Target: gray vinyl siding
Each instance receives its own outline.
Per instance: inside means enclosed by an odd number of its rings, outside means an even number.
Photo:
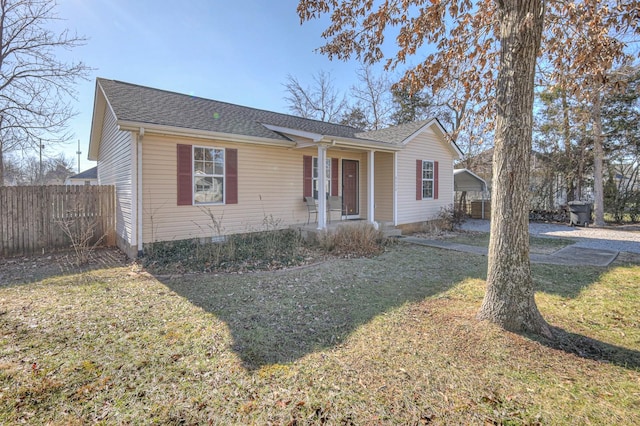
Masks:
[[[110,109],[106,107],[105,111],[103,129],[98,158],[98,178],[101,185],[114,185],[116,189],[116,233],[123,241],[130,245],[135,241],[133,235],[135,231],[132,218],[133,182],[133,152],[134,146],[131,132],[119,131],[115,118]]]

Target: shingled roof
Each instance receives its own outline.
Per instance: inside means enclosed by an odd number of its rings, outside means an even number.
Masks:
[[[357,133],[356,137],[364,139],[390,143],[399,144],[418,131],[427,124],[433,122],[434,119],[428,119],[399,125],[372,131],[362,132]]]
[[[69,179],[97,179],[97,166],[92,168],[91,168],[77,174],[70,176],[69,175]]]
[[[264,124],[324,135],[355,139],[361,130],[353,127],[319,121],[202,98],[118,81],[99,78],[98,83],[102,88],[110,105],[118,120],[198,130],[283,140],[289,140],[285,135],[266,128]]]

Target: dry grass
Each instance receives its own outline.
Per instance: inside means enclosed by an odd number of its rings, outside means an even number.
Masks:
[[[321,234],[318,238],[318,243],[321,249],[333,255],[344,257],[354,257],[371,256],[376,255],[382,252],[385,239],[382,231],[373,227],[371,224],[364,223],[356,225],[340,226],[336,230]]]
[[[488,247],[489,243],[489,233],[485,232],[462,231],[452,232],[442,231],[438,230],[437,232],[425,233],[419,234],[428,238],[445,239],[448,241],[456,243],[482,247]],[[550,254],[567,246],[575,243],[575,241],[567,239],[551,237],[540,237],[530,236],[530,253],[535,254]]]
[[[485,258],[424,247],[398,245],[375,258],[334,260],[297,269],[246,274],[203,274],[155,277],[127,266],[56,277],[34,283],[0,285],[0,424],[208,424],[640,424],[640,265],[618,263],[608,269],[534,265],[540,309],[548,320],[566,332],[554,343],[506,332],[474,319],[484,291]]]

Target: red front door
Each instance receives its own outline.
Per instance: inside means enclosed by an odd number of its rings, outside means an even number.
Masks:
[[[359,215],[358,189],[358,174],[359,164],[357,160],[342,160],[343,205],[343,215]]]

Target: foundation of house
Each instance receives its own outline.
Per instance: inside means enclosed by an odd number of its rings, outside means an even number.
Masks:
[[[324,232],[333,232],[342,227],[357,226],[361,226],[368,223],[365,219],[346,219],[346,220],[327,222],[327,228],[324,230],[317,229],[317,223],[302,224],[292,225],[291,228],[300,230],[303,238],[312,240],[317,238],[317,235]],[[390,223],[383,222],[378,224],[379,229],[382,230],[384,236],[388,238],[391,237],[398,237],[402,235],[401,230],[396,228]]]

